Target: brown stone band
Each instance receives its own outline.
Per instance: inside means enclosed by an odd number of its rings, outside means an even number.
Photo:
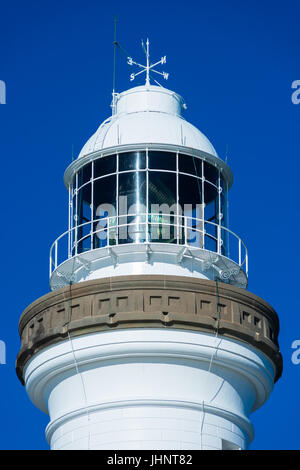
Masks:
[[[279,324],[277,314],[271,306],[259,297],[243,289],[218,282],[187,277],[152,275],[138,275],[107,278],[82,282],[48,293],[31,304],[22,314],[19,325],[21,340],[21,349],[17,358],[16,369],[19,378],[23,384],[23,369],[26,363],[32,356],[46,347],[66,339],[69,331],[71,337],[101,331],[126,328],[172,328],[193,330],[215,333],[218,329],[218,334],[244,341],[264,352],[274,363],[276,370],[275,382],[282,374],[282,357],[279,351],[278,340]]]

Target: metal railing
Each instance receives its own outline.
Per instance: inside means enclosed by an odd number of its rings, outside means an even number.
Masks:
[[[50,277],[60,264],[67,260],[83,253],[89,252],[97,248],[114,247],[119,245],[130,244],[168,243],[180,245],[189,248],[206,250],[223,256],[233,261],[248,274],[248,254],[246,246],[242,239],[229,229],[213,222],[188,216],[156,213],[137,213],[135,214],[123,214],[118,216],[98,218],[76,226],[65,232],[56,239],[50,249]]]

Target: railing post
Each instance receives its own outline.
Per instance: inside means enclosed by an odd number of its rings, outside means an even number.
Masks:
[[[70,247],[70,227],[68,227],[68,260],[71,256],[70,255],[71,250]]]
[[[93,234],[94,236],[93,229],[93,221],[90,221],[90,246],[92,251],[93,249],[94,242],[93,239]]]
[[[71,188],[69,184],[69,196],[68,213],[68,258],[72,257],[71,256],[71,241],[70,237],[71,221]]]
[[[217,228],[217,246],[218,244],[217,253],[220,254],[221,254],[221,234],[220,225],[218,225]]]
[[[184,235],[185,241],[184,239],[184,244],[187,245],[188,238],[187,233],[187,218],[188,217],[184,216]]]
[[[55,270],[57,267],[57,250],[58,252],[57,246],[58,244],[56,239],[55,244]]]
[[[107,217],[107,246],[111,245],[110,244],[110,238],[109,234],[110,228],[110,219],[111,218]]]
[[[49,278],[51,278],[52,272],[52,248],[50,252],[49,267]]]
[[[241,266],[241,240],[239,237],[239,266]]]
[[[145,222],[146,238],[146,243],[150,242],[149,241],[149,215],[147,212],[145,215]]]
[[[78,251],[77,241],[78,239],[78,231],[77,218],[76,220],[76,225],[74,229],[75,231],[75,238],[74,242],[75,246],[75,255],[77,255]]]

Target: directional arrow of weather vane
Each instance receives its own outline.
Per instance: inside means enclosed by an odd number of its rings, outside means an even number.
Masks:
[[[142,42],[142,46],[146,56],[147,65],[146,66],[138,63],[131,58],[133,57],[127,57],[127,63],[131,66],[135,65],[142,69],[138,72],[136,73],[132,73],[130,76],[130,81],[132,81],[139,75],[145,72],[146,74],[146,85],[150,85],[150,71],[160,75],[166,80],[168,79],[169,75],[169,73],[164,72],[160,72],[154,69],[157,65],[166,63],[166,56],[162,57],[160,60],[155,63],[150,65],[149,43],[149,39],[147,39],[146,44],[146,49],[143,40]],[[159,84],[159,83],[154,80],[155,82]]]

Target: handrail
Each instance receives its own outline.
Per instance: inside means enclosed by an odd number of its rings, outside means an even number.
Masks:
[[[208,251],[212,251],[236,262],[240,267],[241,268],[245,266],[245,271],[248,275],[248,253],[247,248],[242,239],[229,229],[213,222],[189,216],[173,214],[155,213],[151,212],[147,213],[122,214],[103,218],[98,218],[71,228],[59,236],[53,243],[50,248],[50,265],[49,270],[50,278],[54,270],[61,264],[58,260],[59,256],[59,243],[63,238],[68,237],[68,243],[67,256],[62,262],[77,255],[80,248],[80,243],[89,238],[91,239],[91,248],[83,252],[92,251],[94,248],[94,237],[96,236],[100,239],[100,233],[108,233],[104,240],[107,244],[102,247],[118,246],[121,239],[124,245],[126,239],[122,239],[118,236],[120,229],[125,227],[142,226],[143,230],[135,233],[140,233],[145,235],[145,240],[141,241],[132,239],[128,243],[132,244],[161,243],[161,239],[153,237],[149,233],[149,227],[157,226],[162,227],[173,227],[175,234],[172,244],[176,241],[182,246],[186,246],[192,248],[200,248]],[[226,236],[230,235],[236,240],[238,253],[236,261],[231,256],[230,258],[221,250],[224,245],[224,233]],[[193,233],[192,239],[199,234],[202,238],[201,246],[195,246],[195,244],[189,242],[189,233]],[[205,241],[206,237],[212,240],[216,243],[216,250],[205,248]],[[78,239],[79,231],[90,225],[90,231]],[[212,226],[215,231],[216,237],[206,230],[206,226]],[[137,217],[142,218],[142,220],[127,222],[127,218]],[[121,217],[126,218],[126,223],[117,223]],[[150,220],[158,216],[162,219],[157,221]],[[174,220],[173,222],[167,221],[171,216]],[[104,225],[98,228],[99,222]],[[114,238],[109,236],[114,232]],[[127,239],[130,237],[127,230]],[[170,238],[166,237],[165,243]],[[95,230],[93,230],[95,223],[96,225]],[[181,237],[178,236],[181,230]],[[110,240],[114,240],[113,244]]]

